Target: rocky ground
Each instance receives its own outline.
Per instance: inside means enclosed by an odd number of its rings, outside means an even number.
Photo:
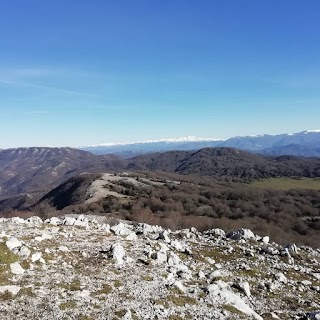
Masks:
[[[117,221],[110,227],[107,218],[94,216],[66,216],[43,221],[36,216],[25,220],[18,218],[0,219],[0,319],[76,319],[80,320],[99,319],[297,319],[320,319],[320,285],[320,250],[307,247],[298,247],[293,244],[283,247],[269,241],[269,236],[259,237],[246,228],[227,234],[222,229],[214,229],[201,233],[192,228],[173,232],[154,226]]]

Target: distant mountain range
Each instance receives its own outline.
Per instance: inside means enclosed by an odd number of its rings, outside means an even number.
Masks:
[[[108,144],[83,147],[81,149],[96,154],[113,154],[127,159],[139,155],[177,150],[197,150],[209,147],[229,147],[261,154],[274,156],[291,155],[309,157],[320,157],[320,130],[309,130],[298,133],[291,134],[269,135],[234,137],[226,140],[204,139],[193,137],[186,137],[178,139],[171,139],[155,141],[150,141],[122,144]]]

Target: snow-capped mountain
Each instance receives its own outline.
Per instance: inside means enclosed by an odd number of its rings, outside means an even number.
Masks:
[[[114,143],[104,144],[93,146],[82,147],[81,150],[89,151],[95,154],[115,154],[127,158],[133,157],[139,155],[158,152],[162,152],[176,150],[195,150],[200,149],[206,147],[214,147],[220,144],[223,140],[214,139],[210,138],[199,138],[192,136],[185,137],[174,139],[149,140],[141,142],[131,143],[122,143],[116,144]]]
[[[222,140],[210,138],[198,138],[193,136],[189,136],[175,139],[149,140],[141,142],[131,143],[111,143],[92,146],[82,147],[81,149],[97,154],[115,154],[127,158],[132,157],[137,155],[175,150],[198,150],[207,147],[230,147],[253,152],[258,153],[274,155],[294,155],[310,157],[320,157],[320,130],[307,130],[299,133],[290,133],[275,135],[269,135],[269,134],[253,136],[234,137],[226,140]]]

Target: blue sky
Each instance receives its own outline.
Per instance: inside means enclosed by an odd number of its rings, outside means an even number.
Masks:
[[[179,137],[190,135],[201,137],[226,138],[237,135],[250,135],[268,133],[298,132],[308,129],[320,129],[320,2],[316,0],[301,1],[291,0],[218,0],[116,0],[54,0],[5,0],[1,2],[0,23],[0,148],[23,146],[63,145],[76,146],[112,142],[126,142]]]

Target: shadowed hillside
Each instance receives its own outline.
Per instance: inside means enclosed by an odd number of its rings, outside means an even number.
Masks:
[[[270,157],[266,157],[230,148],[207,148],[194,152],[179,151],[140,156],[130,160],[129,169],[142,170],[162,171],[183,174],[192,174],[204,176],[210,176],[229,181],[250,181],[255,179],[277,177],[320,177],[320,158],[305,158],[292,156]]]
[[[91,153],[71,148],[18,148],[16,149],[9,149],[0,151],[0,198],[15,195],[22,193],[28,193],[36,191],[48,191],[69,178],[83,172],[95,172],[113,170],[117,169],[119,166],[123,166],[120,159],[114,156],[96,156]]]

